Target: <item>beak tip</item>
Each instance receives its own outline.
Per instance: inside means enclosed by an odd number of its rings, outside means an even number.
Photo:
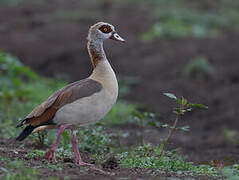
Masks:
[[[111,35],[110,39],[122,42],[123,43],[127,42],[122,38],[115,32]]]

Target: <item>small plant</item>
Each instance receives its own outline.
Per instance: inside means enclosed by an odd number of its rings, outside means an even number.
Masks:
[[[193,79],[201,79],[203,78],[208,79],[213,78],[215,74],[215,70],[211,63],[208,60],[208,59],[203,56],[199,56],[189,61],[185,66],[183,71],[183,75],[188,78]]]
[[[138,124],[140,128],[140,133],[141,145],[145,144],[144,143],[144,130],[146,126],[147,125],[148,125],[150,121],[148,120],[156,118],[156,116],[159,117],[158,113],[157,115],[153,113],[145,112],[140,112],[136,110],[134,111],[132,111],[131,115],[133,116],[134,122],[135,120]]]
[[[169,132],[165,139],[162,142],[160,146],[161,148],[160,156],[162,156],[164,152],[164,148],[165,146],[168,142],[170,138],[177,128],[177,124],[179,120],[185,113],[190,112],[194,109],[193,108],[207,109],[208,107],[202,104],[195,104],[188,102],[188,100],[187,99],[183,97],[181,98],[177,98],[174,94],[170,93],[164,93],[164,95],[176,101],[177,103],[177,107],[174,108],[172,112],[176,114],[176,117],[173,124],[172,128],[169,129]]]

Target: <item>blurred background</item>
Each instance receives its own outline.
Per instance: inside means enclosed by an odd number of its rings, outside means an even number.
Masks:
[[[163,96],[163,92],[171,92],[180,97],[183,96],[192,101],[209,105],[209,110],[199,111],[187,114],[181,124],[189,124],[191,131],[174,137],[170,145],[182,147],[184,152],[188,155],[189,159],[195,161],[213,159],[223,159],[230,158],[239,159],[238,149],[239,141],[238,129],[239,125],[239,39],[239,1],[233,0],[172,0],[70,0],[0,0],[0,49],[17,57],[23,64],[28,66],[40,75],[70,82],[87,77],[92,70],[86,47],[86,39],[89,27],[99,21],[109,22],[115,26],[117,31],[128,42],[124,44],[110,41],[105,42],[105,50],[108,58],[120,80],[127,85],[121,98],[139,105],[140,109],[160,113],[160,121],[172,123],[173,118],[172,111],[173,104],[167,97]],[[155,134],[149,133],[145,136],[154,143]]]

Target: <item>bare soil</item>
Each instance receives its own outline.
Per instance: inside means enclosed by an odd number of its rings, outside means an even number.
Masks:
[[[161,114],[161,121],[172,122],[174,117],[171,111],[174,104],[167,97],[163,96],[162,92],[171,92],[189,99],[193,102],[200,102],[209,106],[208,110],[192,112],[184,118],[180,125],[189,124],[191,131],[186,133],[179,133],[172,138],[168,148],[181,147],[184,155],[188,155],[188,159],[197,163],[209,162],[213,160],[228,161],[232,163],[239,161],[238,144],[232,143],[223,133],[224,129],[238,130],[239,124],[238,118],[239,112],[239,60],[239,34],[228,34],[216,39],[199,39],[157,40],[152,43],[144,43],[139,40],[138,35],[150,29],[154,19],[147,13],[148,9],[142,7],[136,8],[135,5],[103,3],[97,5],[84,3],[72,0],[68,1],[52,1],[40,4],[25,4],[17,6],[0,6],[0,49],[18,56],[26,64],[42,75],[53,77],[66,77],[73,81],[87,77],[92,69],[86,49],[86,37],[89,26],[98,21],[105,21],[114,24],[119,34],[128,41],[124,45],[109,41],[105,43],[105,50],[112,65],[117,74],[136,77],[140,78],[140,83],[133,86],[130,94],[125,98],[133,102],[146,105],[146,108]],[[206,80],[185,79],[182,75],[183,67],[190,59],[202,55],[207,57],[216,70],[215,78]],[[96,177],[100,179],[110,179],[117,176],[106,175],[99,171],[90,169],[82,175],[81,168],[66,164],[59,177],[69,174],[74,178],[92,179]],[[128,169],[120,167],[108,170],[118,176],[151,179],[146,170],[138,169]],[[165,131],[160,132],[153,129],[146,136],[147,141],[158,143],[160,137],[164,135]],[[78,11],[81,15],[75,18],[62,19],[59,14],[62,10]],[[16,155],[11,151],[4,153],[1,149],[0,154],[8,156],[20,156],[24,157],[25,151]],[[39,164],[44,163],[41,159],[28,160],[30,166],[35,163]],[[40,168],[44,176],[48,177],[48,169]],[[1,147],[9,147],[5,141],[1,139]],[[132,126],[125,126],[124,129],[131,131]],[[129,144],[135,143],[132,138]],[[103,169],[102,165],[96,165]]]
[[[15,159],[24,161],[27,168],[36,168],[40,172],[39,177],[43,179],[47,179],[50,177],[56,177],[60,179],[63,179],[67,177],[73,180],[76,179],[92,180],[93,179],[107,180],[125,179],[155,179],[162,180],[167,178],[165,177],[179,177],[176,173],[175,174],[164,172],[166,173],[153,173],[156,175],[152,176],[153,171],[148,169],[136,168],[127,168],[119,166],[117,158],[112,157],[107,158],[104,163],[100,164],[96,163],[90,159],[90,154],[86,152],[81,152],[81,154],[83,161],[88,162],[92,164],[92,166],[78,166],[74,164],[74,159],[67,157],[62,157],[57,159],[57,164],[52,164],[48,162],[45,158],[41,156],[27,157],[26,155],[34,150],[34,149],[39,149],[39,147],[37,148],[36,145],[29,141],[25,141],[25,147],[21,147],[21,143],[17,142],[13,139],[14,140],[4,139],[0,139],[0,157],[10,158],[12,161]],[[209,178],[205,176],[200,176],[195,179],[206,180],[212,180],[215,178]],[[1,166],[5,166],[8,162],[0,161],[2,162]],[[4,172],[0,171],[0,176]],[[181,174],[180,178],[185,178]],[[45,148],[40,148],[47,150],[45,146]],[[189,176],[185,176],[188,178]],[[52,166],[57,165],[54,167]]]

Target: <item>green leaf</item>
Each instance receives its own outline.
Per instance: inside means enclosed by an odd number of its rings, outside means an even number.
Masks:
[[[203,104],[194,104],[190,103],[189,105],[188,103],[188,107],[196,107],[202,109],[208,109],[208,106],[207,106]]]
[[[170,93],[163,93],[164,95],[172,99],[178,100],[177,99],[177,98],[174,94]]]
[[[143,113],[140,112],[136,110],[135,110],[131,112],[131,114],[134,118],[143,119],[144,117]]]
[[[14,84],[15,85],[18,87],[20,87],[23,83],[21,79],[17,77],[13,78],[12,77],[12,81]]]
[[[183,97],[182,98],[182,105],[186,105],[187,103],[187,99]]]
[[[167,124],[163,124],[162,127],[162,128],[166,128],[171,127]]]
[[[187,125],[179,128],[179,129],[183,131],[189,131],[190,130],[190,126]]]
[[[187,112],[191,112],[192,110],[192,108],[187,108],[186,110]]]
[[[180,105],[182,105],[182,100],[179,98],[177,98],[177,103]]]

